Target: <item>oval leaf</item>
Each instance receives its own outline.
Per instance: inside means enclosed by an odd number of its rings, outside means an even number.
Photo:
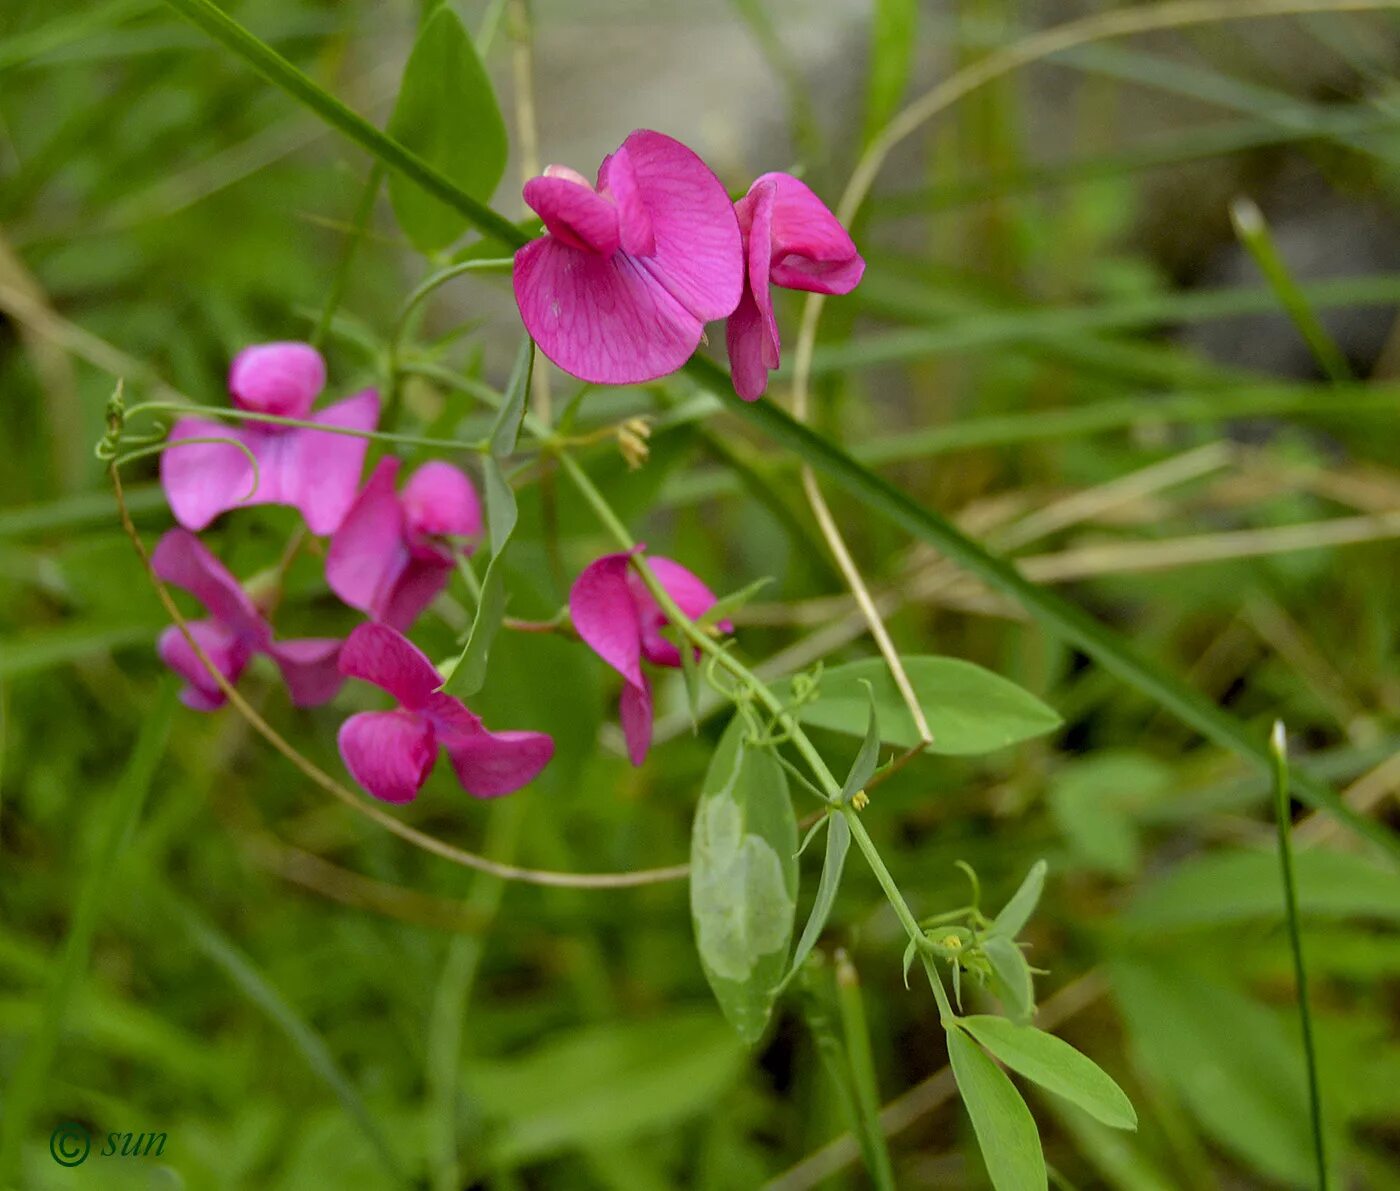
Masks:
[[[1032,973],[1023,953],[1014,941],[1002,935],[990,935],[983,940],[982,949],[992,968],[992,989],[1009,1015],[1019,1021],[1028,1021],[1034,1010],[1034,993]]]
[[[1048,1179],[1036,1124],[1022,1097],[1010,1080],[967,1034],[954,1027],[948,1031],[947,1042],[950,1062],[959,1091],[973,1124],[974,1130],[995,1191],[1046,1191]]]
[[[709,767],[695,816],[691,854],[691,908],[700,961],[723,1014],[750,1045],[761,1038],[782,980],[795,917],[797,884],[797,829],[784,772],[769,750],[744,747],[745,723],[737,716],[724,734]]]
[[[1054,711],[1022,688],[972,663],[952,658],[917,656],[902,661],[935,738],[929,752],[946,755],[973,755],[989,752],[1056,729],[1062,721]],[[919,733],[882,658],[869,658],[824,671],[818,699],[799,708],[798,716],[806,724],[859,736],[865,735],[868,697],[862,683],[869,682],[875,699],[881,741],[908,749],[919,743]]]
[[[1112,1078],[1087,1057],[1060,1038],[1029,1026],[1020,1025],[997,1016],[977,1015],[963,1018],[960,1023],[985,1048],[1008,1067],[1050,1091],[1074,1103],[1105,1124],[1121,1129],[1137,1129],[1137,1117],[1129,1099]]]
[[[1045,860],[1038,860],[1031,868],[1016,892],[995,918],[990,929],[993,933],[1014,939],[1025,926],[1037,905],[1042,894],[1047,867]]]
[[[388,134],[429,163],[473,199],[489,202],[504,172],[508,148],[506,130],[494,93],[472,42],[455,13],[445,5],[437,9],[423,25],[406,66],[398,98],[387,128]],[[468,220],[395,171],[389,178],[389,191],[396,217],[413,244],[423,253],[435,252],[458,238],[466,229]]]

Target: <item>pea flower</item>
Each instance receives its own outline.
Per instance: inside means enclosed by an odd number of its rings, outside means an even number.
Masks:
[[[525,327],[547,357],[566,372],[592,383],[627,384],[654,380],[681,367],[701,342],[705,322],[729,316],[739,301],[742,287],[741,239],[735,214],[722,184],[695,153],[677,141],[654,131],[638,130],[600,164],[596,187],[574,170],[554,164],[524,186],[524,199],[541,217],[548,233],[516,252],[513,274],[515,295]]]
[[[152,553],[152,568],[160,579],[188,591],[206,607],[210,617],[188,622],[189,631],[227,682],[235,685],[253,656],[262,652],[272,658],[287,684],[294,704],[305,708],[331,700],[344,681],[336,663],[341,640],[320,638],[275,642],[271,627],[241,585],[194,535],[178,527],[165,533]],[[158,643],[159,657],[187,683],[180,693],[181,700],[194,710],[211,711],[223,706],[226,697],[177,626],[172,625],[163,632]]]
[[[174,424],[161,459],[161,480],[175,518],[187,529],[201,530],[223,512],[242,504],[283,504],[298,508],[312,532],[325,535],[334,531],[355,497],[368,441],[360,437],[255,421],[230,426],[198,417],[183,417]],[[379,401],[374,390],[366,390],[312,414],[311,405],[326,382],[325,364],[319,352],[306,343],[282,342],[251,346],[234,357],[227,382],[235,405],[240,409],[362,431],[372,431],[378,423]],[[257,462],[257,488],[250,493],[255,474],[246,453],[228,442],[178,444],[192,438],[232,439],[243,444]]]
[[[768,373],[779,366],[781,345],[771,298],[770,285],[834,295],[848,293],[860,282],[865,266],[848,232],[806,184],[786,173],[767,173],[758,178],[734,207],[744,239],[745,281],[742,297],[727,322],[726,339],[735,391],[745,400],[754,401],[766,390]]]
[[[643,658],[655,665],[672,668],[683,665],[679,648],[661,633],[667,618],[639,575],[631,568],[630,559],[641,547],[633,551],[600,557],[582,571],[571,588],[569,606],[573,624],[583,641],[625,679],[620,701],[620,718],[631,762],[641,766],[651,744],[653,717],[650,681],[640,664]],[[646,560],[664,589],[688,618],[699,618],[714,605],[717,599],[698,577],[671,559],[655,556]],[[733,625],[725,620],[718,628],[728,632]]]
[[[400,706],[393,710],[356,713],[344,722],[338,734],[339,749],[347,769],[373,797],[400,804],[414,799],[434,766],[439,744],[444,748],[461,785],[475,797],[494,797],[512,792],[531,782],[552,758],[554,746],[551,736],[531,731],[492,732],[459,700],[439,690],[443,680],[429,659],[400,633],[381,623],[360,624],[348,637],[339,655],[341,673],[375,684],[392,694]]]
[[[455,562],[443,539],[448,536],[478,537],[482,529],[481,505],[469,478],[457,468],[440,460],[426,463],[412,474],[399,493],[394,488],[401,461],[391,457],[381,460],[332,537],[326,563],[326,579],[332,590],[348,605],[366,612],[377,620],[404,632],[448,582]]]

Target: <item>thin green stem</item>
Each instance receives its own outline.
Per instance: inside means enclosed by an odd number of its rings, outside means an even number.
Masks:
[[[484,453],[487,449],[486,444],[376,431],[368,431],[332,424],[265,414],[260,412],[156,401],[139,403],[130,407],[126,412],[127,419],[137,414],[156,411],[203,417],[262,423],[313,430],[382,442],[421,446],[436,449]]]
[[[513,249],[523,245],[530,238],[518,227],[487,206],[472,198],[426,161],[346,106],[209,0],[165,0],[172,8],[241,58],[260,75],[314,111],[323,120],[360,145],[389,168],[411,180],[462,215],[484,235],[499,241]]]
[[[892,1191],[896,1186],[886,1139],[879,1120],[879,1093],[867,1022],[857,971],[844,950],[837,950],[835,980],[837,1008],[842,1027],[854,1094],[855,1124],[872,1181],[880,1191]]]
[[[1291,841],[1291,817],[1289,803],[1289,776],[1284,725],[1276,720],[1270,741],[1270,752],[1273,762],[1273,782],[1287,925],[1291,947],[1306,1065],[1311,1129],[1317,1169],[1319,1191],[1327,1191],[1329,1186],[1315,1045],[1309,994],[1303,954]]]

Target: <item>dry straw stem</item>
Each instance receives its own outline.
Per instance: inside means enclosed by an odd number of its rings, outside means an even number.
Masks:
[[[257,712],[216,667],[191,632],[163,581],[155,574],[147,551],[129,515],[117,466],[109,468],[123,529],[134,546],[165,609],[205,669],[234,708],[277,751],[312,782],[361,815],[422,850],[459,865],[490,874],[504,880],[545,886],[584,889],[618,889],[681,879],[689,875],[688,864],[622,873],[570,873],[506,865],[455,847],[411,827],[358,796],[323,771],[286,740]]]
[[[1018,69],[1080,45],[1136,34],[1210,23],[1306,13],[1366,11],[1400,7],[1400,0],[1180,0],[1170,3],[1098,14],[1039,32],[989,54],[934,87],[894,117],[872,141],[853,172],[838,206],[837,215],[848,226],[854,221],[889,153],[906,137],[975,90]],[[820,528],[926,744],[931,739],[927,723],[877,607],[852,558],[810,466],[802,466],[803,489]],[[800,421],[807,419],[811,363],[825,295],[810,293],[805,301],[795,354],[792,393],[792,413]]]

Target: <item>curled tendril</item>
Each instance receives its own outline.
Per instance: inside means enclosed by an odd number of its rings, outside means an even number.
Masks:
[[[166,450],[186,445],[209,444],[220,444],[234,446],[242,452],[249,462],[252,472],[252,482],[247,492],[239,498],[240,502],[250,500],[257,492],[260,482],[260,469],[257,459],[249,447],[240,440],[218,436],[184,438],[176,442],[156,442],[152,445],[141,446],[118,455],[106,456],[99,454],[99,458],[107,458],[115,466],[119,467],[141,458],[158,454]],[[151,443],[149,436],[125,441]],[[100,451],[107,440],[98,446]]]

